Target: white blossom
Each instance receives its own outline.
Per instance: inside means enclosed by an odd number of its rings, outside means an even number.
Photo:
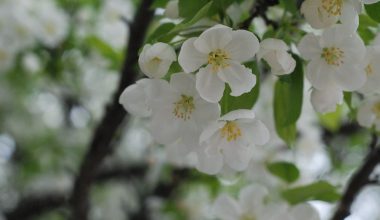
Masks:
[[[331,27],[335,23],[340,20],[341,22],[354,30],[356,30],[358,26],[359,22],[358,14],[361,9],[359,2],[355,0],[354,1],[348,0],[305,0],[302,4],[301,9],[301,13],[304,15],[306,20],[313,28],[320,29]]]
[[[380,98],[377,96],[373,97],[371,97],[366,99],[364,102],[359,108],[357,116],[358,123],[362,126],[369,128],[375,127],[374,128],[379,131],[380,131]]]
[[[135,116],[142,117],[147,117],[151,116],[152,111],[151,106],[152,98],[154,99],[156,95],[161,94],[162,90],[169,86],[165,80],[155,79],[141,79],[134,84],[126,88],[121,95],[119,99],[119,103],[122,104],[125,109],[131,114]]]
[[[226,82],[232,89],[231,96],[239,96],[250,91],[256,83],[256,78],[252,71],[240,63],[250,60],[259,51],[259,43],[255,35],[250,32],[243,30],[238,30],[234,31],[230,28],[222,25],[217,25],[205,31],[198,37],[190,38],[184,42],[180,51],[178,60],[184,71],[188,73],[198,71],[196,75],[196,87],[202,98],[210,102],[217,102],[222,98]]]
[[[311,102],[314,109],[315,110],[320,113],[324,113],[333,112],[336,110],[337,105],[342,104],[344,98],[343,91],[336,86],[332,85],[322,90],[317,89],[313,87],[311,94]]]
[[[162,89],[160,94],[156,94],[152,100],[151,109],[152,107],[152,118],[149,126],[153,137],[159,144],[172,144],[179,140],[178,145],[180,147],[187,147],[182,152],[186,151],[187,153],[194,152],[200,147],[198,142],[201,131],[209,122],[217,119],[220,114],[219,104],[209,103],[201,98],[195,88],[195,78],[193,75],[184,73],[178,73],[173,75],[172,75],[169,86],[164,89]]]
[[[165,8],[165,10],[164,15],[169,18],[171,19],[175,19],[179,18],[179,11],[178,7],[179,1],[177,0],[172,0],[168,2]]]
[[[242,171],[246,169],[253,155],[255,145],[264,145],[269,139],[269,132],[265,125],[260,120],[256,119],[252,110],[235,110],[223,116],[215,122],[210,123],[208,127],[201,134],[200,138],[201,150],[204,152],[198,152],[199,162],[197,167],[200,171],[211,174],[219,173],[225,164],[232,169],[238,171]]]
[[[378,93],[380,92],[380,47],[376,46],[369,46],[371,47],[367,47],[367,52],[366,57],[364,60],[364,66],[365,72],[367,76],[367,80],[363,87],[359,90],[360,92],[365,94]]]
[[[163,43],[159,42],[152,45],[148,44],[144,46],[140,55],[138,61],[140,68],[144,74],[151,78],[160,78],[164,77],[167,73],[172,63],[172,62],[176,61],[176,55],[174,49],[170,45]]]
[[[239,194],[238,201],[231,197],[225,194],[219,196],[214,203],[213,212],[217,219],[224,220],[279,220],[319,220],[320,218],[316,210],[311,206],[307,204],[301,204],[290,208],[285,202],[270,202],[266,201],[269,193],[266,188],[259,186],[252,185],[242,189]]]
[[[264,59],[268,63],[271,68],[273,74],[280,75],[289,74],[293,72],[295,68],[296,63],[292,56],[287,52],[289,48],[284,41],[277,39],[269,38],[264,40],[260,44],[260,50],[257,55],[258,59]]]
[[[306,60],[311,61],[307,64],[306,75],[312,86],[319,90],[328,90],[332,83],[334,84],[343,91],[353,91],[362,87],[366,81],[366,74],[361,64],[365,56],[366,49],[362,40],[356,33],[353,33],[348,29],[341,25],[337,25],[326,30],[325,30],[321,36],[317,36],[311,33],[307,34],[301,41],[298,46],[301,56]]]

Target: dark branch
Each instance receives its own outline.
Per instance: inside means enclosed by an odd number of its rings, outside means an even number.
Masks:
[[[333,217],[332,216],[332,220],[343,220],[350,215],[350,209],[352,204],[357,196],[365,186],[369,184],[370,180],[370,176],[375,168],[380,162],[380,146],[376,147],[377,141],[377,137],[378,136],[374,135],[369,147],[370,151],[366,157],[364,162],[362,165],[351,178],[347,187],[344,193]]]
[[[83,160],[77,177],[75,181],[73,190],[69,200],[72,212],[72,220],[87,220],[87,216],[89,205],[88,199],[90,188],[97,170],[106,156],[113,150],[111,143],[114,136],[126,115],[125,111],[118,102],[120,95],[125,88],[135,82],[137,75],[135,68],[137,61],[139,48],[142,46],[146,31],[152,19],[154,12],[150,9],[153,0],[143,0],[138,9],[133,22],[130,26],[130,36],[125,56],[126,56],[124,64],[121,73],[121,79],[117,90],[114,95],[112,103],[106,108],[106,112],[104,116],[95,131],[92,140],[87,148],[88,150]]]
[[[266,18],[266,16],[265,14],[268,8],[275,5],[279,4],[279,1],[277,0],[257,0],[254,4],[250,11],[250,16],[239,25],[240,28],[243,29],[248,29],[253,19],[259,16]]]
[[[7,220],[26,220],[40,215],[44,213],[49,211],[53,211],[59,208],[66,207],[68,202],[68,192],[59,192],[55,191],[53,192],[46,192],[42,194],[34,195],[27,195],[23,198],[19,202],[16,207],[11,210],[5,212],[4,214]],[[142,179],[145,175],[149,167],[145,164],[140,165],[115,165],[111,167],[101,169],[96,175],[94,179],[95,183],[100,184],[112,180],[130,181],[133,178],[138,178]]]

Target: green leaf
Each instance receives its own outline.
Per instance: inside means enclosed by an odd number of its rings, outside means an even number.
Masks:
[[[96,48],[101,55],[111,60],[112,62],[112,67],[117,68],[119,68],[119,66],[122,61],[122,53],[116,51],[108,44],[99,38],[95,36],[90,36],[86,38],[86,42],[92,46],[92,47]]]
[[[378,3],[370,4],[365,4],[365,8],[368,15],[370,17],[374,20],[378,22],[379,24],[380,22],[380,2],[376,2]]]
[[[191,18],[201,10],[205,5],[209,3],[209,0],[179,0],[178,6],[179,8],[179,16],[186,19]]]
[[[296,136],[296,123],[301,113],[302,108],[303,90],[303,68],[301,59],[295,55],[295,59],[297,64],[294,72],[289,75],[280,77],[280,79],[276,82],[275,86],[274,99],[274,118],[275,122],[276,130],[279,136],[290,146],[295,140]]]
[[[149,37],[147,41],[149,43],[153,43],[158,41],[160,42],[164,42],[166,43],[171,41],[175,36],[174,34],[168,35],[167,33],[171,31],[176,25],[173,23],[163,23],[155,29],[151,35]]]
[[[211,6],[213,2],[211,1],[206,4],[199,10],[196,13],[193,18],[188,17],[169,32],[168,35],[173,34],[190,26],[194,24],[198,21],[206,16],[207,16],[208,13]]]
[[[280,0],[280,5],[286,10],[292,13],[292,14],[296,14],[298,11],[297,7],[297,3],[296,0]]]
[[[231,111],[239,109],[252,109],[257,100],[259,95],[260,85],[260,75],[257,66],[255,62],[251,62],[247,64],[247,67],[251,68],[253,73],[256,75],[256,84],[254,88],[249,92],[241,95],[242,96],[236,97],[230,95],[231,91],[230,87],[227,84],[225,89],[224,94],[220,102],[221,109],[222,115],[223,115]]]
[[[268,164],[267,167],[270,172],[274,175],[287,182],[288,183],[292,183],[296,181],[299,178],[300,174],[300,173],[297,167],[292,163],[291,163],[283,161],[281,162],[277,162]]]
[[[372,29],[376,28],[378,25],[379,24],[366,15],[363,14],[359,16],[359,22],[358,33],[365,43],[368,44],[374,39],[376,35]]]
[[[297,187],[283,191],[282,194],[283,198],[287,200],[292,205],[312,200],[319,200],[329,202],[334,202],[340,199],[341,195],[337,191],[336,187],[325,181],[319,181],[308,185]]]
[[[337,106],[337,107],[335,112],[328,113],[326,114],[319,114],[319,117],[321,125],[328,130],[332,132],[335,132],[340,128],[342,117],[343,106],[341,105]]]
[[[152,5],[151,8],[165,8],[167,4],[169,1],[170,0],[155,0]]]

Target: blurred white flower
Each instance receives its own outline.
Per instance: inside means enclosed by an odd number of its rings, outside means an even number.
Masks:
[[[361,64],[365,56],[366,49],[362,40],[357,34],[352,32],[341,25],[337,25],[324,31],[320,37],[310,33],[303,37],[298,46],[301,56],[306,60],[311,61],[307,64],[306,75],[312,86],[319,90],[328,90],[331,84],[335,84],[340,89],[344,91],[353,91],[362,87],[366,81],[366,74]]]
[[[167,74],[170,67],[173,62],[176,61],[176,54],[173,48],[169,44],[159,42],[152,45],[147,43],[143,48],[138,60],[139,66],[144,74],[151,78],[162,78]]]
[[[367,80],[363,87],[359,90],[360,92],[365,94],[378,93],[380,92],[380,47],[373,46],[369,46],[368,48],[367,46],[367,52],[366,57],[364,60],[364,64],[365,72],[367,76]]]
[[[237,171],[242,171],[246,169],[253,155],[255,145],[264,145],[269,139],[269,132],[265,125],[260,120],[256,119],[252,110],[242,110],[233,111],[223,116],[215,122],[209,124],[209,125],[202,133],[199,140],[202,147],[202,152],[198,153],[198,163],[197,168],[201,171],[210,174],[215,174],[220,172],[224,164]]]
[[[164,15],[169,18],[171,19],[175,19],[179,18],[179,12],[178,5],[179,1],[177,0],[172,0],[168,2],[165,9]]]
[[[293,72],[295,68],[296,63],[292,56],[287,52],[289,48],[284,41],[277,39],[269,38],[264,40],[260,44],[260,50],[257,55],[258,59],[264,59],[268,63],[271,68],[273,74],[280,75],[289,74]]]
[[[311,102],[314,109],[316,111],[320,113],[324,113],[333,112],[336,110],[337,105],[342,104],[344,99],[344,95],[342,90],[337,87],[337,86],[332,85],[322,90],[317,89],[313,87],[311,94]],[[325,83],[328,84],[330,83]]]
[[[366,99],[364,102],[359,108],[357,116],[358,123],[362,126],[369,128],[373,127],[377,130],[380,131],[380,96],[375,96],[377,97],[371,97]]]
[[[224,220],[251,220],[249,219],[259,220],[319,220],[320,218],[316,210],[311,206],[307,204],[301,204],[290,208],[285,202],[281,202],[273,203],[266,201],[268,194],[267,188],[252,185],[244,188],[240,192],[238,201],[225,194],[220,195],[216,200],[214,204],[213,211],[214,215],[219,219]]]
[[[23,67],[26,71],[31,73],[35,73],[41,70],[41,66],[40,59],[36,54],[32,53],[28,53],[24,55],[22,59],[22,63]]]
[[[226,82],[232,89],[231,96],[239,96],[250,91],[256,83],[256,76],[252,74],[251,70],[240,63],[250,60],[259,51],[259,41],[253,33],[243,30],[238,30],[234,31],[229,27],[221,25],[217,25],[205,31],[198,37],[194,37],[187,40],[183,43],[178,59],[179,63],[186,73],[190,73],[199,70],[196,76],[196,87],[202,98],[210,102],[217,102],[222,98]],[[202,69],[201,67],[206,64]]]

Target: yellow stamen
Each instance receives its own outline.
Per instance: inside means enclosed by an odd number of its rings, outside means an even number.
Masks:
[[[221,130],[221,134],[222,138],[227,138],[225,139],[229,142],[237,140],[242,134],[241,130],[237,124],[237,123],[232,121],[228,121]]]
[[[194,101],[193,97],[184,95],[181,95],[181,99],[174,103],[174,108],[173,113],[176,117],[185,121],[189,119],[190,119],[191,115],[195,108]]]
[[[228,55],[224,50],[218,49],[217,50],[210,52],[208,56],[208,64],[211,64],[214,72],[218,71],[220,67],[221,68],[224,68],[230,65],[228,63],[229,57]]]
[[[370,64],[368,64],[365,69],[366,75],[369,76],[373,75],[374,74],[372,65]]]
[[[344,51],[343,52],[340,48],[334,47],[331,47],[327,48],[323,48],[323,51],[321,56],[325,59],[326,63],[330,65],[341,66],[339,65],[343,64]]]
[[[322,0],[322,7],[329,15],[336,16],[341,15],[343,6],[343,0]]]

